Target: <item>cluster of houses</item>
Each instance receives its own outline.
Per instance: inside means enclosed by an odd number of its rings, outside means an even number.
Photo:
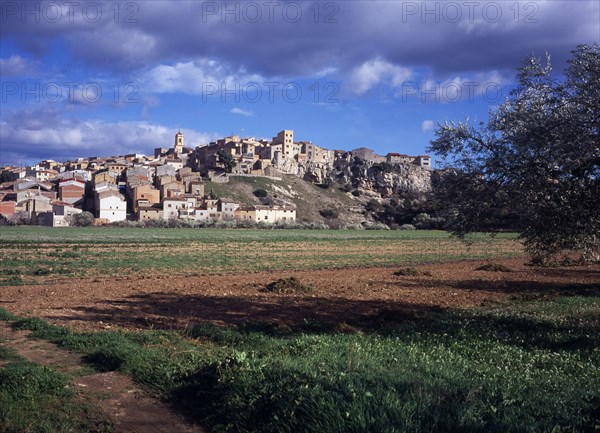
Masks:
[[[282,174],[275,169],[282,159],[291,159],[301,163],[310,162],[332,164],[337,155],[348,152],[327,150],[308,142],[295,142],[293,130],[283,130],[269,141],[236,136],[226,137],[208,145],[194,148],[185,147],[183,134],[178,131],[172,148],[156,148],[153,156],[137,154],[106,158],[92,157],[63,162],[46,160],[29,167],[0,167],[3,181],[0,185],[0,217],[6,220],[27,219],[36,225],[67,226],[75,214],[87,210],[94,214],[97,224],[118,222],[128,219],[140,221],[182,219],[198,221],[236,220],[271,223],[296,221],[296,208],[289,204],[245,206],[225,198],[218,199],[206,191],[202,176],[228,169],[232,174],[258,176]],[[361,148],[351,152],[360,158],[373,162],[408,163],[429,167],[429,157],[424,155],[416,157],[394,154],[380,157],[368,149]]]
[[[389,153],[385,156],[377,155],[373,150],[363,147],[352,150],[352,155],[368,162],[375,163],[402,164],[414,164],[429,169],[431,168],[431,160],[430,156],[426,155],[411,156],[409,155],[397,153]]]
[[[228,155],[235,163],[231,169],[232,173],[262,175],[272,175],[282,160],[291,159],[302,165],[310,162],[328,165],[333,163],[335,159],[349,153],[344,150],[329,150],[318,146],[309,141],[294,141],[294,130],[283,130],[270,140],[250,138],[242,138],[236,135],[226,137],[211,143],[206,146],[198,147],[195,151],[191,151],[185,155],[192,158],[190,165],[199,171],[214,168],[224,168],[223,154]],[[362,147],[349,152],[354,156],[373,163],[412,164],[427,168],[431,167],[430,157],[426,155],[412,156],[396,153],[389,153],[385,156],[376,155],[372,150]],[[155,155],[165,155],[166,149],[159,148],[155,150]],[[186,152],[182,146],[180,155]]]
[[[258,175],[271,175],[274,171],[273,166],[277,166],[285,158],[294,160],[301,164],[312,162],[324,164],[332,164],[335,157],[335,151],[328,150],[315,145],[311,142],[303,141],[298,142],[294,141],[294,130],[283,130],[270,140],[250,138],[242,138],[236,135],[220,139],[205,146],[197,148],[193,155],[192,165],[199,171],[214,168],[224,168],[223,154],[228,155],[234,163],[231,169],[232,173]],[[165,149],[155,149],[156,154]]]

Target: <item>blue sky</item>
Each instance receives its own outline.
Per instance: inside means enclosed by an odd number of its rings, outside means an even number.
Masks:
[[[234,133],[268,139],[282,129],[295,129],[297,140],[310,140],[329,149],[351,149],[364,146],[380,152],[424,153],[439,120],[485,119],[489,110],[503,101],[514,82],[515,69],[526,56],[550,53],[555,71],[563,70],[570,52],[578,44],[600,42],[600,1],[560,1],[255,1],[18,1],[2,0],[0,34],[1,110],[0,121],[0,163],[21,163],[50,158],[60,160],[83,156],[152,152],[153,147],[172,145],[175,132],[181,127],[188,146],[205,145],[212,139]]]

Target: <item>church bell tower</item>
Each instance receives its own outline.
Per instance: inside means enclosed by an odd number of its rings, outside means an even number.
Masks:
[[[181,131],[179,130],[175,135],[174,154],[179,155],[183,153],[184,141],[184,137]]]

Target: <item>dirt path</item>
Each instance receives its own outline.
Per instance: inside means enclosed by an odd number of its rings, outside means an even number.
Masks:
[[[168,407],[155,399],[148,396],[134,384],[130,378],[117,372],[108,372],[75,377],[72,381],[73,386],[86,397],[88,401],[94,402],[115,426],[115,433],[204,433],[206,430],[186,422],[180,418]],[[29,331],[14,331],[8,322],[0,322],[0,336],[3,345],[11,346],[22,356],[32,362],[50,367],[59,371],[76,374],[82,373],[85,366],[79,354],[71,353],[45,341],[28,339]]]

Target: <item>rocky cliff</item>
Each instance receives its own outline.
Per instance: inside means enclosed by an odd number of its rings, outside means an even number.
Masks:
[[[273,161],[273,167],[286,174],[291,174],[308,181],[318,184],[326,183],[333,171],[333,166],[330,164],[311,162],[301,163],[292,158],[280,157],[278,153],[276,157]]]
[[[302,164],[291,158],[276,158],[273,162],[274,167],[283,173],[292,174],[311,182],[321,184],[334,181],[342,185],[348,185],[354,188],[378,194],[385,198],[395,196],[402,196],[407,194],[416,195],[422,194],[430,191],[432,184],[432,170],[411,164],[383,164],[371,163],[356,157],[347,154],[336,159],[333,164],[329,164],[309,162]]]

